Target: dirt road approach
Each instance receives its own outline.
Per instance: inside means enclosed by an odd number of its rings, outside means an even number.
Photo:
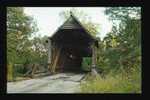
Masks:
[[[34,79],[26,80],[15,82],[8,82],[7,85],[7,93],[76,93],[80,92],[80,81],[84,76],[84,74],[65,73],[59,73],[59,74],[43,77]]]

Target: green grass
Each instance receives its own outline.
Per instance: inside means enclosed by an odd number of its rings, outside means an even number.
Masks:
[[[12,64],[8,64],[7,69],[8,69],[7,72],[7,81],[13,81],[13,65]]]
[[[112,74],[108,75],[104,78],[90,78],[90,76],[88,76],[89,78],[83,83],[81,83],[81,92],[84,93],[141,93],[141,78],[140,74],[142,73],[138,72],[135,72],[128,76],[131,76],[129,77],[125,76],[125,74],[120,74],[113,76]]]

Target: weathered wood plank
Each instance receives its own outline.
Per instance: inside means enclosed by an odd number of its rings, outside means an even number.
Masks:
[[[52,48],[51,41],[52,40],[48,39],[48,64],[52,63],[51,62],[51,50]]]
[[[96,55],[97,57],[96,52],[96,48],[95,44],[92,44],[91,48],[92,46],[92,61],[91,72],[93,75],[97,75],[98,74],[96,70],[96,57],[97,59]]]

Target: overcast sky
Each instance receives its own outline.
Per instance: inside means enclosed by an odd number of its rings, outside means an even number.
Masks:
[[[43,35],[50,36],[56,31],[56,30],[59,26],[63,24],[64,20],[62,20],[60,16],[59,17],[60,12],[71,9],[72,7],[25,7],[25,12],[26,14],[31,16],[36,20],[38,28],[39,28],[39,31],[34,35],[36,36],[40,35],[41,36],[45,36]],[[87,14],[91,19],[91,21],[100,25],[99,29],[99,33],[98,36],[100,36],[102,38],[111,30],[112,26],[112,25],[111,21],[109,21],[107,16],[104,13],[105,8],[103,7],[73,7],[75,8],[78,10],[80,10]]]

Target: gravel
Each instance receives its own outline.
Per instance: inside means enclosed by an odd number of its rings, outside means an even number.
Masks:
[[[43,77],[34,79],[26,80],[15,82],[8,82],[7,85],[7,93],[79,93],[80,91],[80,82],[82,78],[83,78],[85,74],[66,73],[59,73],[59,74]]]

